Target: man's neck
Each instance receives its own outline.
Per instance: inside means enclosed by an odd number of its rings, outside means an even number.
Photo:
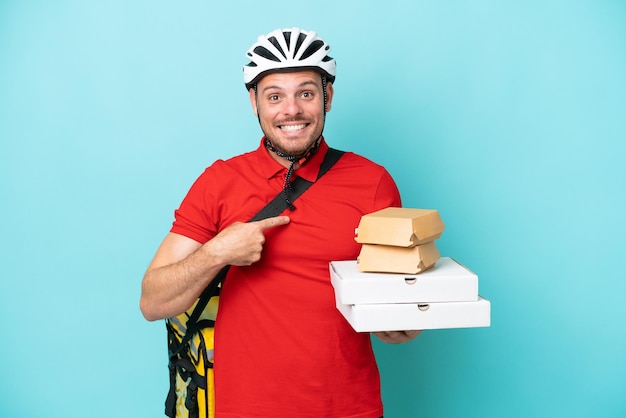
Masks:
[[[266,149],[270,156],[277,162],[282,166],[286,168],[290,168],[291,162],[282,157],[281,157],[271,150],[266,148]],[[296,170],[302,166],[303,165],[299,163],[301,162],[296,162],[293,169]]]

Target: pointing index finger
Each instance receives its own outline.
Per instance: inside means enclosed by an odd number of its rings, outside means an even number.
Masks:
[[[257,222],[261,228],[262,231],[279,226],[288,224],[290,221],[290,217],[282,215],[284,216],[278,216],[264,219]]]

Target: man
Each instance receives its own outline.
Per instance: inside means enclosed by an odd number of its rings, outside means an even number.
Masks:
[[[222,289],[215,331],[215,388],[217,417],[346,417],[379,418],[383,414],[378,371],[368,334],[355,332],[336,309],[328,269],[329,261],[355,259],[361,249],[354,239],[354,231],[362,215],[390,206],[401,206],[400,196],[394,181],[384,168],[349,151],[294,203],[285,192],[288,208],[282,215],[256,222],[245,223],[277,194],[288,189],[297,176],[314,182],[328,147],[322,135],[326,114],[330,110],[334,93],[335,61],[328,56],[329,46],[314,33],[293,28],[274,31],[258,39],[248,52],[249,63],[244,68],[244,79],[252,107],[264,134],[257,150],[212,165],[197,179],[176,212],[173,227],[160,246],[143,279],[140,305],[145,318],[154,320],[176,316],[190,308],[223,265],[232,265]],[[415,337],[417,332],[376,333],[382,341],[393,343],[405,342]]]

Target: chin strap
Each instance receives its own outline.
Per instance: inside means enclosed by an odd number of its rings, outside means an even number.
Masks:
[[[286,154],[278,150],[272,145],[270,140],[266,138],[265,144],[268,149],[276,154],[280,157],[290,161],[290,165],[286,174],[283,186],[283,194],[288,208],[292,211],[296,209],[295,207],[289,198],[288,190],[291,190],[291,179],[294,169],[296,163],[304,164],[313,155],[318,151],[322,136],[319,137],[314,144],[304,155],[296,156]]]

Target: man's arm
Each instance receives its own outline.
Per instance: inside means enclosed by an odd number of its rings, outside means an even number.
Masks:
[[[265,239],[264,233],[266,229],[289,223],[289,216],[279,216],[255,222],[232,224],[206,243],[202,244],[179,234],[169,233],[162,242],[144,276],[142,283],[142,292],[140,300],[140,308],[145,318],[151,321],[175,316],[190,308],[210,282],[225,265],[249,266],[260,259]]]

